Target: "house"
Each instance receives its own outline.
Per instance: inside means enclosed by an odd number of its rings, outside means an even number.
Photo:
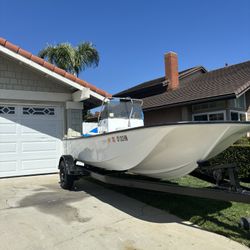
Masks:
[[[208,72],[205,68],[201,66],[195,67],[178,72],[178,62],[177,53],[170,52],[165,55],[165,76],[145,82],[116,94],[113,96],[137,98],[143,99],[143,107],[146,125],[168,122],[187,121],[243,121],[250,120],[250,61],[228,66]]]
[[[81,134],[82,115],[83,109],[93,108],[100,105],[104,97],[111,95],[106,92],[89,83],[74,76],[19,47],[0,37],[0,177],[26,175],[56,172],[59,158],[63,153],[63,144],[62,140],[64,136],[72,136]]]

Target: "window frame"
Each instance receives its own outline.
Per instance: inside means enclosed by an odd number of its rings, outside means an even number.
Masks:
[[[51,106],[46,107],[42,106],[23,106],[22,109],[22,115],[27,116],[54,116],[56,115],[55,111],[55,107],[49,107]]]
[[[248,120],[247,112],[236,110],[231,110],[230,108],[230,121],[235,121],[237,120],[232,120],[231,117],[231,113],[238,113],[238,119],[237,121],[241,121],[239,118],[240,118],[239,114],[244,114],[246,119],[245,121],[249,121]]]
[[[224,110],[219,110],[217,111],[205,112],[192,114],[192,121],[195,121],[194,119],[195,116],[203,115],[207,115],[207,120],[205,121],[196,121],[197,122],[212,122],[221,121],[225,121],[226,119],[226,111]],[[224,119],[222,120],[209,120],[209,115],[212,114],[221,114],[222,112]]]
[[[11,105],[7,105],[3,104],[3,106],[1,103],[0,108],[0,114],[1,116],[6,115],[16,115],[16,111],[17,111],[15,106]],[[6,109],[9,111],[5,112],[5,110]]]

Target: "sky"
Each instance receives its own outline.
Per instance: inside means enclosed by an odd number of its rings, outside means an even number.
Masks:
[[[179,66],[179,71],[196,66],[201,65],[210,70],[223,67],[226,62],[230,65],[250,60],[250,0],[125,0],[10,0],[0,0],[0,36],[21,47],[35,54],[48,44],[55,44],[63,42],[69,42],[74,46],[81,42],[89,41],[94,44],[100,55],[100,62],[98,68],[90,68],[79,74],[81,78],[112,94],[144,82],[164,75],[164,52],[173,51],[178,54]]]

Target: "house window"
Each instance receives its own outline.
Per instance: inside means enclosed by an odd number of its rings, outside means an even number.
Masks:
[[[55,110],[54,108],[40,107],[23,107],[23,114],[26,115],[48,115],[52,116],[50,115],[55,115]]]
[[[193,114],[193,121],[224,121],[225,119],[225,111],[219,111],[215,112],[212,112],[196,114]]]
[[[245,118],[247,117],[245,112],[234,111],[230,111],[231,120],[234,121],[244,121],[248,120]]]
[[[209,114],[209,121],[223,121],[224,119],[224,113],[216,113],[212,114]]]
[[[7,106],[0,106],[0,114],[15,114],[15,107]]]
[[[193,118],[194,121],[208,121],[208,115],[206,114],[199,114],[201,115],[197,114],[199,115],[194,115]]]

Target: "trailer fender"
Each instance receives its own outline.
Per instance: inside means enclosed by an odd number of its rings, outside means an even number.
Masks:
[[[74,171],[75,166],[75,162],[74,158],[70,155],[62,155],[59,161],[58,169],[60,169],[61,164],[60,164],[62,160],[65,163],[66,171],[69,175],[72,171],[73,169]]]
[[[82,176],[86,176],[90,174],[89,173],[84,167],[78,166],[76,164],[77,161],[70,155],[62,155],[60,159],[58,168],[60,169],[62,165],[61,163],[63,160],[64,164],[64,166],[66,174],[74,176],[77,178]]]

